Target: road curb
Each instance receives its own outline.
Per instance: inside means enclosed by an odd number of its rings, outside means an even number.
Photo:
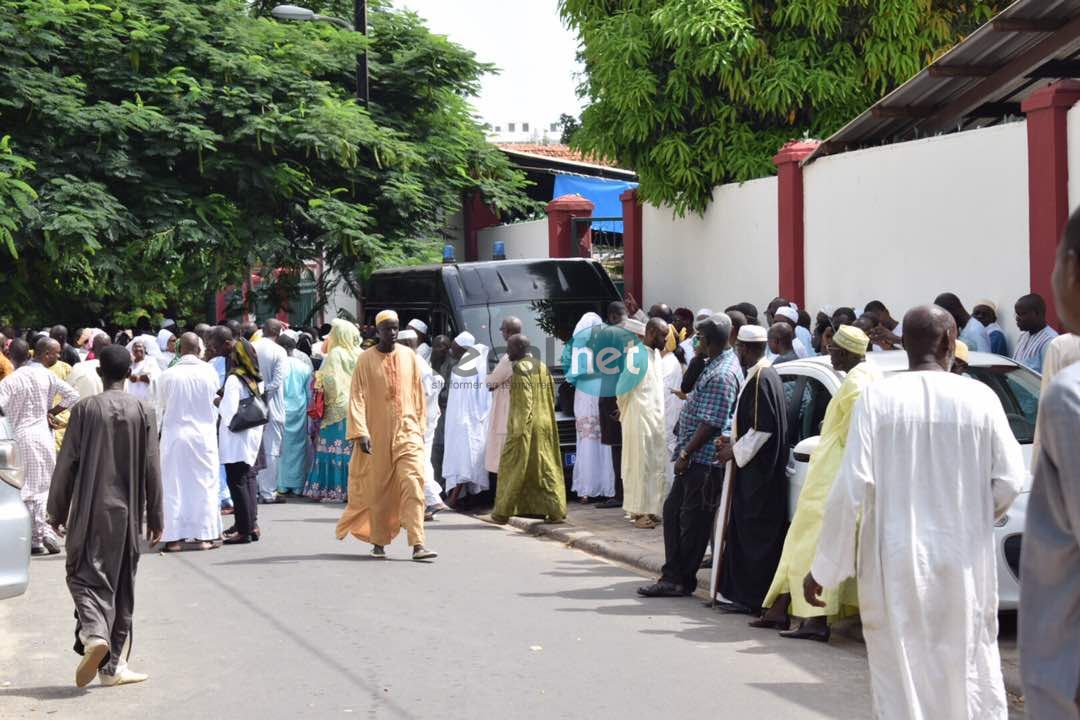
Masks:
[[[578,528],[568,523],[547,523],[538,519],[511,517],[507,525],[532,536],[553,539],[571,548],[578,549],[605,559],[624,564],[659,577],[663,561],[651,553],[642,553],[638,547],[616,541],[606,540],[589,531]],[[1022,698],[1023,692],[1018,668],[1006,662],[1003,666],[1004,683],[1008,693],[1016,698]],[[699,575],[699,590],[695,595],[708,601],[708,592],[700,589],[707,586],[709,571],[702,571]],[[847,629],[840,633],[848,638],[863,642],[860,630]],[[483,520],[490,522],[490,516],[482,516]]]

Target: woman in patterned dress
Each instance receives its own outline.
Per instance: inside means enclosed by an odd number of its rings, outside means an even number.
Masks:
[[[359,357],[361,336],[356,326],[344,319],[335,319],[332,323],[327,355],[315,376],[315,388],[323,393],[325,408],[317,441],[314,465],[303,490],[303,495],[324,502],[346,502],[351,444],[346,438],[346,419],[349,401],[352,375]]]

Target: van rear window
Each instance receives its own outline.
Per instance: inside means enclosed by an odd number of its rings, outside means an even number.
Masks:
[[[410,301],[434,300],[438,297],[440,285],[440,279],[437,273],[421,273],[411,272],[398,275],[384,274],[371,275],[368,297],[378,301],[389,301],[396,298],[406,298]]]

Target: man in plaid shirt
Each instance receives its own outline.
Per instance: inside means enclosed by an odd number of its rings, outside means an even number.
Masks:
[[[666,560],[660,580],[655,584],[637,589],[639,594],[648,597],[673,597],[691,595],[697,584],[696,576],[709,541],[722,475],[717,468],[716,480],[710,481],[710,472],[716,459],[715,439],[730,430],[732,414],[740,387],[742,372],[736,355],[730,347],[731,319],[721,312],[698,323],[696,330],[707,347],[708,363],[694,385],[693,393],[681,412],[674,482],[663,509],[663,523]]]

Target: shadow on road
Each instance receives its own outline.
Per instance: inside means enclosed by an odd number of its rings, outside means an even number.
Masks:
[[[68,686],[41,686],[37,687],[12,687],[0,689],[0,697],[21,697],[30,698],[38,701],[67,699],[84,696],[88,693],[88,689]]]
[[[772,694],[799,705],[821,715],[842,720],[855,720],[862,717],[870,717],[870,715],[853,715],[851,708],[844,703],[838,702],[834,694],[827,692],[821,683],[809,683],[787,682],[778,683],[750,682],[748,685]]]

